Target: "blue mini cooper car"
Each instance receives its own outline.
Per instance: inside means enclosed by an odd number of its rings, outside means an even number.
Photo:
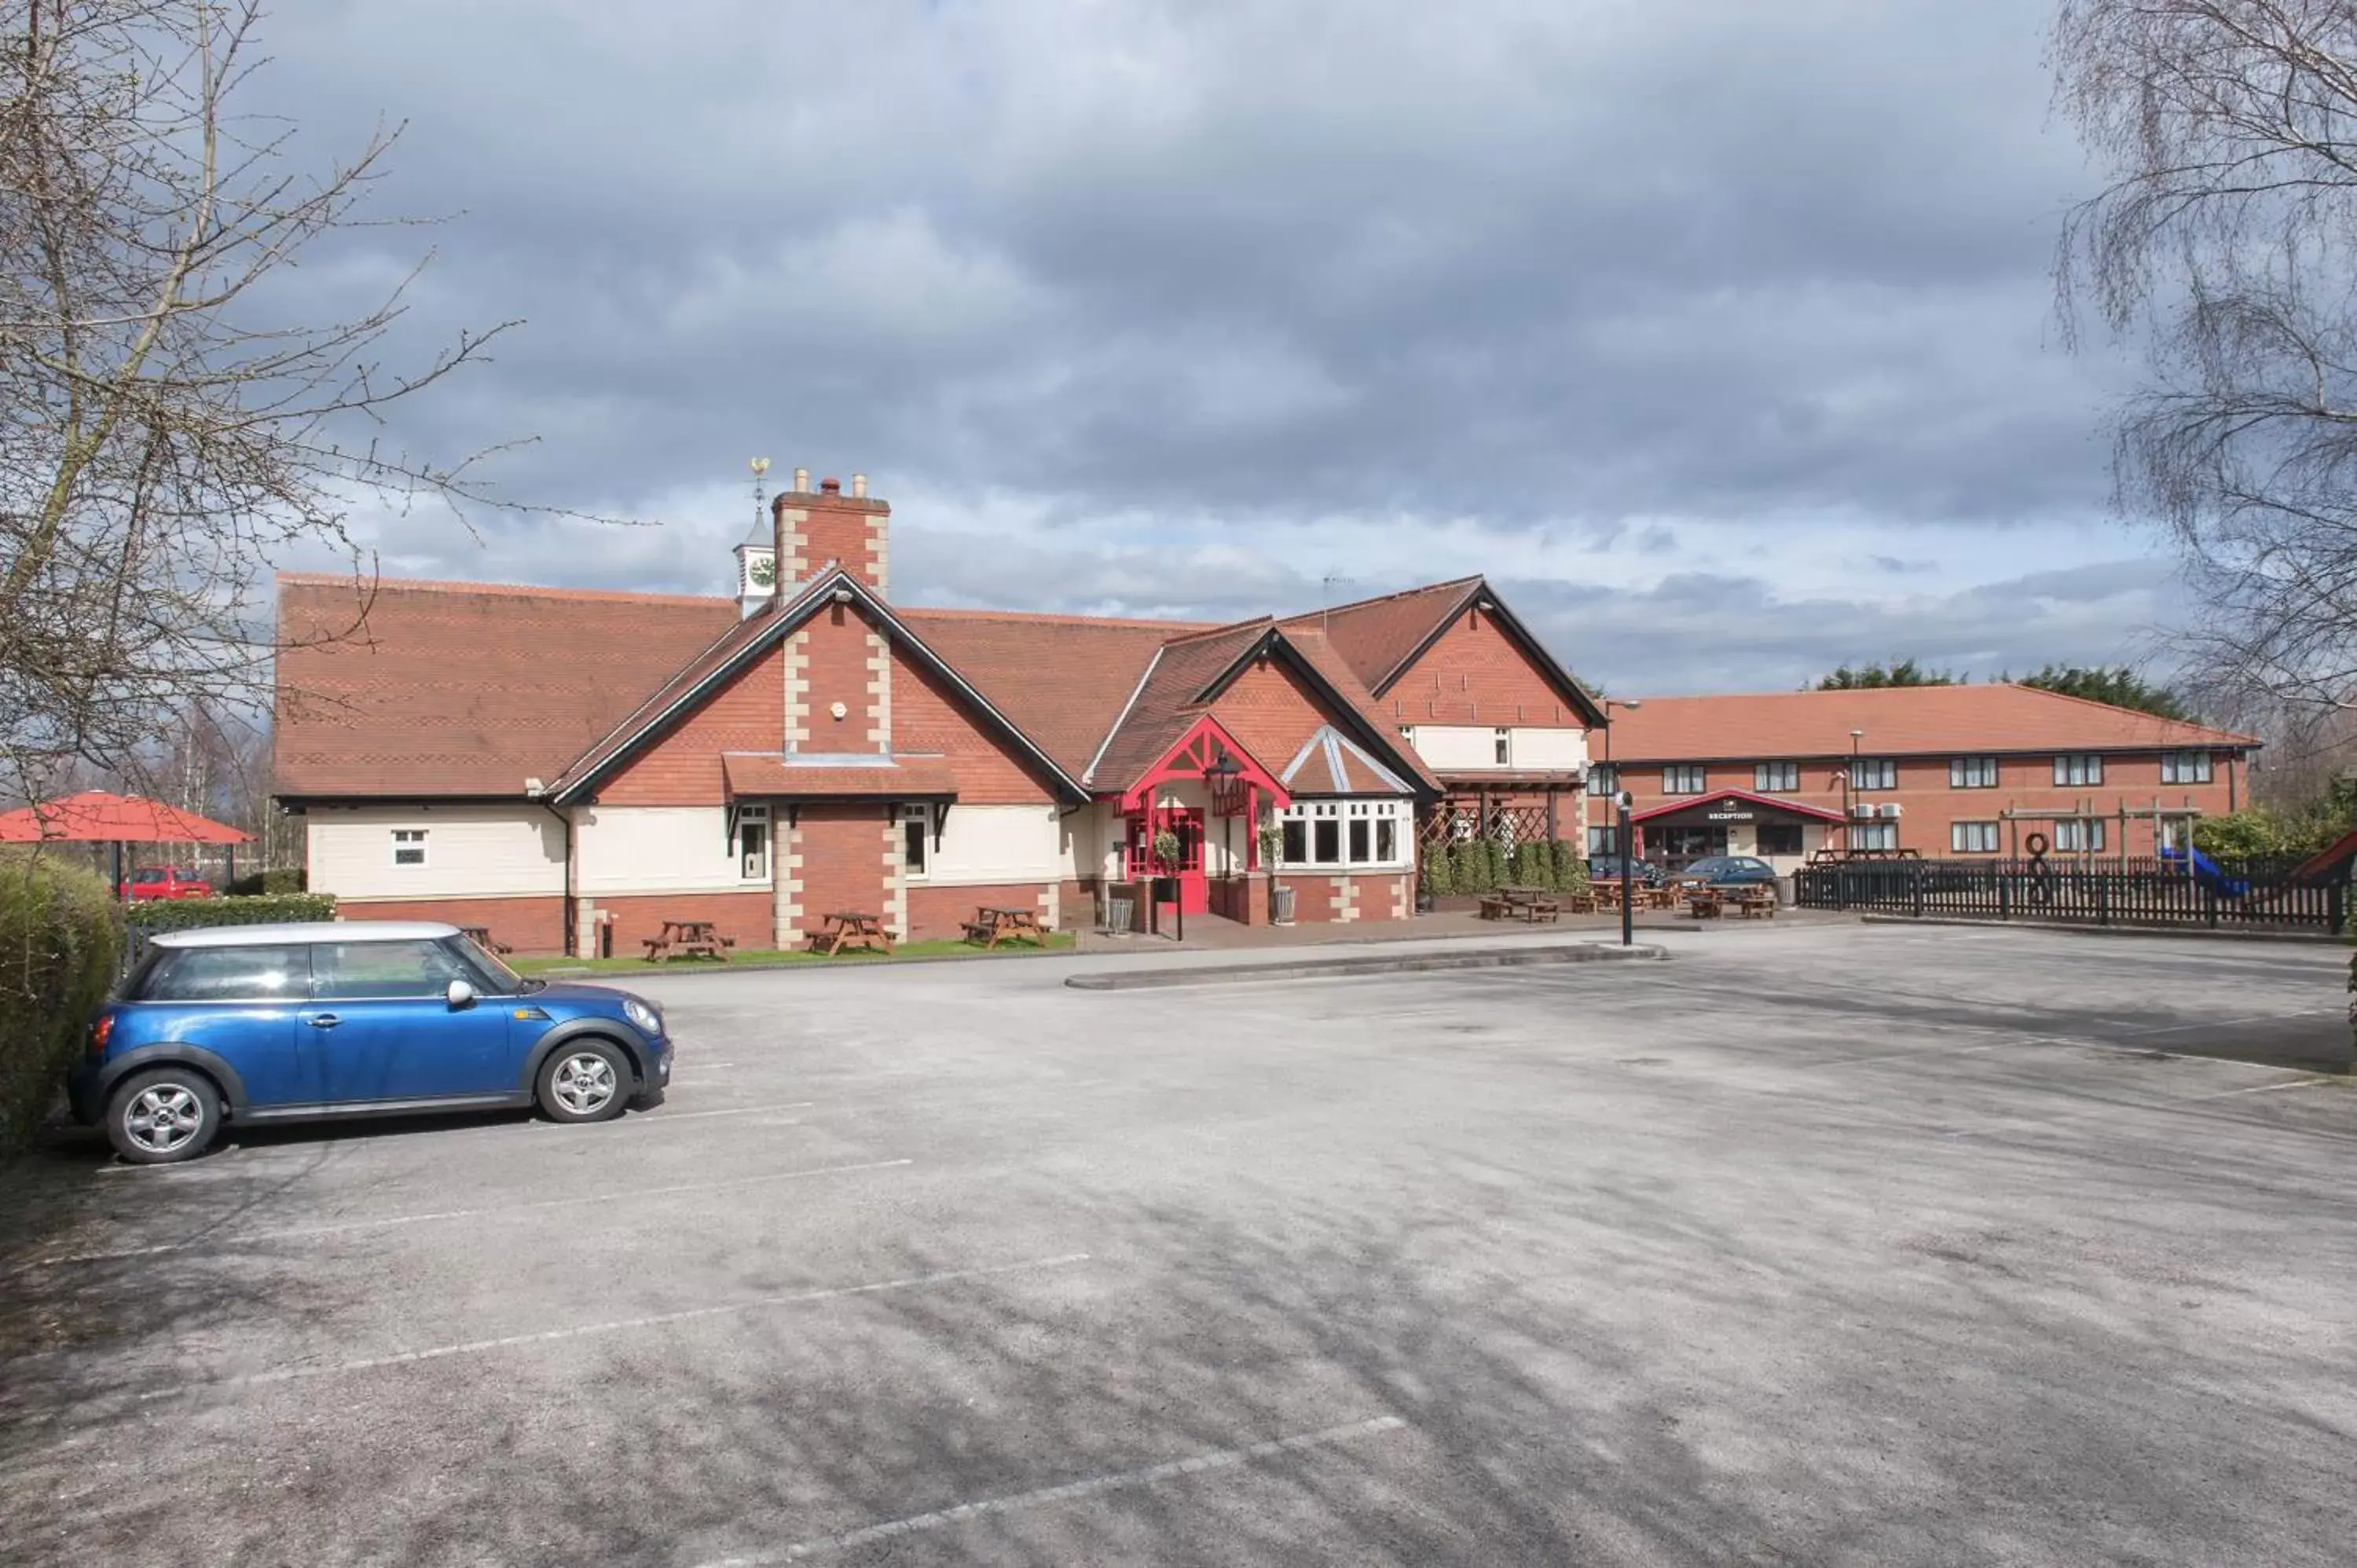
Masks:
[[[414,922],[321,922],[200,929],[162,934],[93,1022],[87,1055],[69,1078],[70,1101],[79,1121],[101,1123],[124,1160],[145,1165],[188,1160],[210,1146],[225,1121],[244,1124],[334,1116],[532,1107],[562,1122],[602,1122],[668,1085],[674,1051],[658,1006],[614,988],[524,979],[451,925]]]

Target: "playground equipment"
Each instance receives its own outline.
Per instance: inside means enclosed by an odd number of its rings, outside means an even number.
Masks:
[[[2220,867],[2198,848],[2187,849],[2166,845],[2159,852],[2159,858],[2165,863],[2186,863],[2190,854],[2189,877],[2219,897],[2238,899],[2247,897],[2251,887],[2247,881],[2227,877]]]

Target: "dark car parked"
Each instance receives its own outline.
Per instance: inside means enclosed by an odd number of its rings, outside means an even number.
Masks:
[[[1602,881],[1618,882],[1621,880],[1621,859],[1617,854],[1590,856],[1587,862],[1591,882]],[[1666,879],[1666,873],[1660,865],[1639,857],[1630,863],[1630,879],[1637,883],[1650,886],[1661,886]]]
[[[1675,875],[1674,880],[1684,886],[1721,887],[1736,887],[1761,884],[1773,886],[1778,875],[1768,862],[1750,856],[1727,855],[1707,857],[1693,862]]]
[[[604,1122],[668,1084],[674,1051],[659,1007],[617,988],[524,979],[454,927],[438,923],[339,921],[204,929],[161,934],[92,1025],[87,1054],[69,1077],[70,1103],[79,1121],[102,1123],[119,1155],[137,1165],[192,1159],[213,1142],[225,1121],[242,1123],[352,1115],[537,1106],[554,1121]]]

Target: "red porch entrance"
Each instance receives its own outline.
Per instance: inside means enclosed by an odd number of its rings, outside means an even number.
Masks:
[[[1126,855],[1128,878],[1142,882],[1167,872],[1154,862],[1151,843],[1157,832],[1168,831],[1178,839],[1179,849],[1176,871],[1180,911],[1186,914],[1207,914],[1210,907],[1209,880],[1204,862],[1204,826],[1201,811],[1187,807],[1164,807],[1152,813],[1141,811],[1126,816]]]

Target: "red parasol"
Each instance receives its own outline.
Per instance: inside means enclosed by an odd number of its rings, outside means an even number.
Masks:
[[[213,843],[234,844],[249,842],[251,836],[225,824],[149,800],[99,791],[89,791],[0,814],[0,843],[66,842]]]

